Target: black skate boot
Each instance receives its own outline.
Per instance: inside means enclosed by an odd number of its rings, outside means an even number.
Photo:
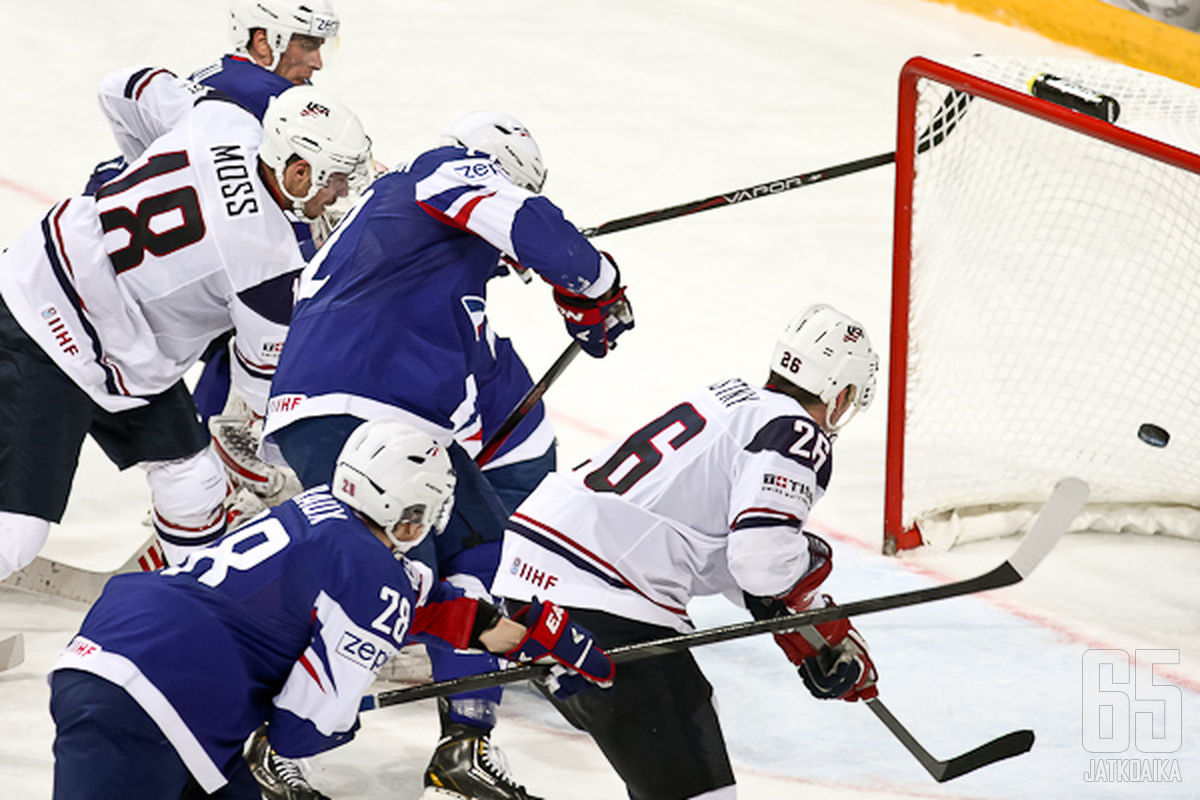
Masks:
[[[265,800],[331,800],[328,796],[315,789],[309,784],[300,762],[282,757],[275,753],[269,744],[266,733],[266,726],[262,726],[252,735],[244,755],[250,767],[252,774],[259,784]]]
[[[425,791],[421,800],[543,800],[528,793],[524,787],[514,781],[508,771],[507,761],[499,750],[490,743],[489,731],[459,723],[448,723],[443,726],[443,734],[424,774]]]

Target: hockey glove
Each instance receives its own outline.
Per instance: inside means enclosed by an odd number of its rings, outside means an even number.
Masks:
[[[558,287],[554,288],[554,299],[564,320],[568,333],[579,342],[584,350],[593,357],[602,359],[615,345],[616,339],[626,330],[634,327],[634,319],[631,305],[625,295],[625,287],[620,285],[620,276],[618,271],[612,288],[599,298],[590,298],[569,292]]]
[[[851,702],[870,699],[878,695],[876,684],[877,674],[863,639],[857,630],[850,626],[845,638],[837,644],[822,648],[821,652],[806,659],[800,664],[798,671],[803,682],[813,696],[823,700],[839,698]]]
[[[594,643],[594,635],[570,619],[567,610],[550,602],[540,602],[535,597],[531,603],[523,607],[510,618],[527,627],[525,635],[516,646],[504,654],[507,659],[522,663],[554,663],[546,686],[561,700],[591,684],[604,688],[611,686],[615,667],[608,655]]]

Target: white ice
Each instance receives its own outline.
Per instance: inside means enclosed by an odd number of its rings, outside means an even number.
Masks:
[[[448,0],[400,3],[334,0],[343,20],[343,38],[317,83],[340,94],[363,118],[382,161],[392,165],[430,144],[444,125],[468,109],[499,108],[520,116],[536,133],[550,169],[548,194],[582,226],[893,150],[897,73],[908,56],[1073,52],[1044,39],[920,0],[841,0],[834,2],[683,0]],[[1039,737],[1032,753],[938,786],[865,708],[812,700],[768,637],[697,649],[716,690],[743,798],[1200,797],[1199,546],[1193,542],[1084,534],[1062,543],[1028,582],[1010,590],[862,618],[858,624],[873,647],[883,698],[933,754],[945,759],[1013,729],[1033,728]],[[578,359],[546,396],[566,467],[650,417],[682,393],[731,374],[761,380],[775,332],[792,312],[813,301],[828,301],[858,316],[886,353],[889,307],[892,169],[888,167],[596,240],[622,264],[638,326],[604,362]],[[94,88],[105,71],[138,62],[162,64],[184,74],[224,52],[224,2],[60,0],[37,3],[7,1],[2,73],[8,75],[0,133],[0,246],[10,243],[56,199],[77,192],[94,163],[117,152],[94,101]],[[814,520],[836,543],[835,597],[848,600],[975,574],[1002,560],[1015,545],[1009,540],[891,558],[880,556],[885,412],[880,402],[839,438],[834,481]],[[1183,783],[1091,783],[1083,779],[1092,755],[1083,749],[1083,657],[1088,649],[1178,649],[1182,662],[1161,673],[1183,695],[1183,747],[1172,754],[1118,753],[1111,758],[1178,758]],[[0,675],[0,797],[28,800],[50,796],[53,728],[47,710],[46,671],[85,613],[78,605],[0,589],[0,636],[23,631],[29,653],[23,666]],[[335,798],[414,798],[437,732],[433,704],[425,702],[370,713],[356,742],[314,760],[314,781]],[[571,730],[528,690],[509,691],[496,736],[522,782],[539,795],[576,800],[624,797],[621,786],[590,740]],[[114,568],[143,538],[147,493],[139,470],[118,473],[88,444],[65,523],[55,528],[43,555],[94,569]],[[539,375],[567,343],[545,286],[493,281],[491,315]],[[741,620],[738,610],[716,599],[694,604],[702,626]]]

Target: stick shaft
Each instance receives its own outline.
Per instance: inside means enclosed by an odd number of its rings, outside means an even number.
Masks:
[[[893,163],[895,155],[894,151],[851,161],[814,171],[799,174],[746,187],[669,207],[615,219],[581,231],[586,237],[594,237],[671,219],[776,194],[834,178]]]
[[[481,466],[487,463],[540,400],[545,393],[582,349],[578,341],[572,340],[571,344],[563,351],[539,381],[533,385],[496,431],[483,446],[475,461]]]

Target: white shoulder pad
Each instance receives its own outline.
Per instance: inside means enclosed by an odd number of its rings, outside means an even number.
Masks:
[[[136,66],[105,75],[98,88],[99,104],[108,121],[118,145],[127,161],[133,161],[157,138],[178,124],[191,110],[197,97],[208,91],[205,87],[177,77],[167,69],[159,67]]]

